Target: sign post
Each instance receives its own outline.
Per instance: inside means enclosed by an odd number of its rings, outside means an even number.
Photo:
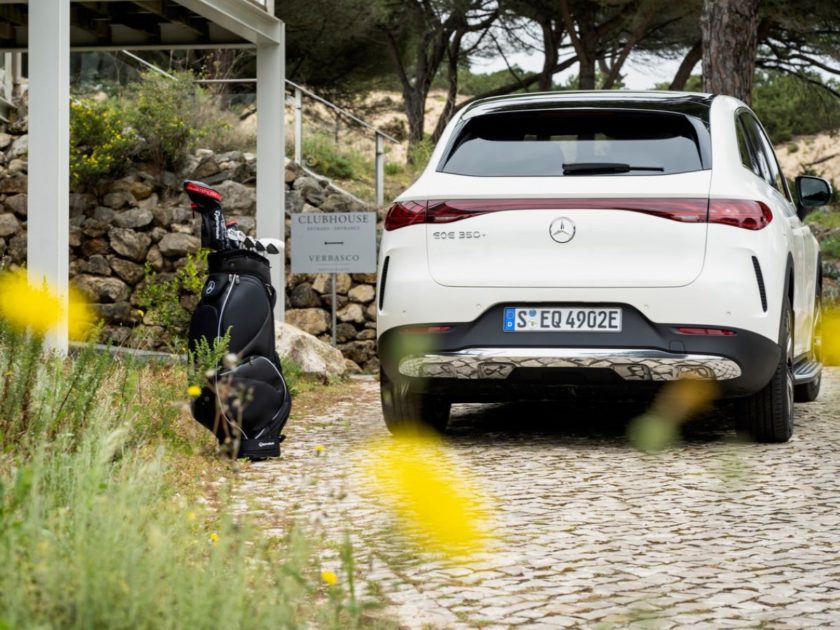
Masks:
[[[331,285],[332,345],[337,346],[337,273],[371,273],[376,271],[376,212],[335,213],[310,213],[291,214],[291,273],[331,273]]]
[[[331,309],[331,322],[332,344],[333,348],[337,346],[337,292],[336,287],[337,279],[337,275],[334,271],[331,275],[332,290]]]

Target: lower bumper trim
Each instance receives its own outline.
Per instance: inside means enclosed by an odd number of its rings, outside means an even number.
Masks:
[[[577,368],[610,369],[627,381],[671,381],[683,378],[723,381],[738,378],[742,373],[738,363],[725,357],[701,354],[680,354],[648,349],[581,349],[559,348],[472,348],[460,351],[408,356],[399,361],[399,372],[404,376],[421,378],[474,379],[507,379],[515,369],[541,368]]]

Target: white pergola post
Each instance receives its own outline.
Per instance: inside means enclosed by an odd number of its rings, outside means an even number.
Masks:
[[[69,68],[70,46],[70,0],[29,0],[28,30],[29,84],[28,226],[27,257],[28,275],[31,283],[39,285],[45,281],[61,296],[66,307],[68,290],[69,256]],[[68,329],[66,318],[47,337],[47,346],[65,355],[68,347]]]
[[[257,46],[257,185],[256,233],[259,238],[277,238],[285,243],[285,131],[284,127],[285,107],[285,32],[281,26],[279,42],[260,42]],[[272,283],[278,293],[275,308],[275,319],[285,321],[285,252],[271,259]]]

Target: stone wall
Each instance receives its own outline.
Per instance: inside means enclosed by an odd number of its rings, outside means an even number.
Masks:
[[[244,232],[254,234],[256,164],[254,155],[237,151],[219,154],[199,149],[189,160],[181,173],[156,173],[149,165],[135,164],[122,179],[103,183],[96,192],[72,192],[69,201],[70,225],[70,278],[91,300],[105,323],[105,336],[119,345],[143,338],[153,346],[160,346],[160,330],[139,309],[139,289],[144,285],[146,262],[161,280],[169,279],[200,246],[200,221],[190,209],[188,200],[180,188],[183,178],[198,179],[216,187],[222,194],[227,219],[236,219]],[[25,118],[0,132],[0,264],[8,269],[25,263],[27,235],[27,131]],[[337,276],[338,340],[341,351],[365,371],[378,370],[375,345],[375,274],[341,274]],[[330,275],[287,275],[286,305],[288,322],[322,339],[330,341]],[[372,210],[366,204],[295,164],[286,164],[286,213],[325,211],[330,212]],[[182,294],[181,303],[190,310],[198,298]],[[286,234],[288,239],[291,227],[287,219]]]

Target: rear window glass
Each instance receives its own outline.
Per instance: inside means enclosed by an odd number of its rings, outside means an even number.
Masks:
[[[470,119],[460,131],[444,160],[441,171],[446,173],[475,176],[540,176],[651,175],[680,173],[703,170],[700,148],[694,127],[685,116],[663,112],[557,110],[522,113],[489,114]]]

